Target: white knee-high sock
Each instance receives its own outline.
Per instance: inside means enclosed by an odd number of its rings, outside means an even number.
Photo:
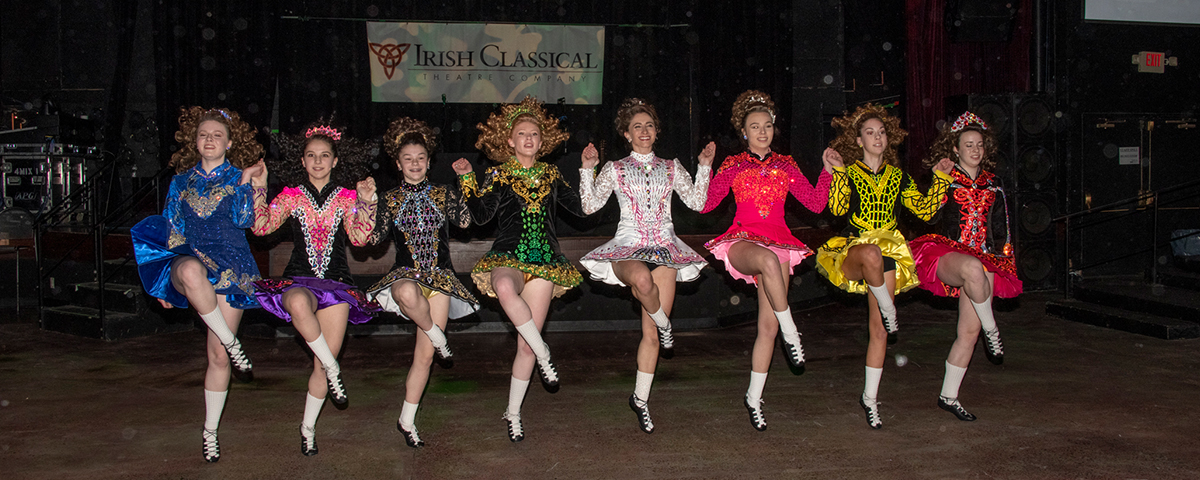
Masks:
[[[875,368],[867,366],[865,368],[865,378],[864,395],[868,400],[875,401],[878,394],[878,389],[883,370],[882,368]]]
[[[439,348],[445,346],[447,342],[447,339],[444,333],[438,325],[434,324],[429,330],[421,330],[427,335],[433,346]]]
[[[544,359],[550,355],[548,347],[543,340],[534,322],[530,320],[521,325],[515,327],[518,332],[530,347],[539,359]]]
[[[992,298],[990,295],[984,302],[976,303],[972,300],[971,303],[981,322],[982,328],[987,331],[993,331],[997,329],[991,306],[992,302]]]
[[[762,373],[751,371],[751,378],[747,393],[747,401],[752,407],[759,408],[767,376],[767,373]]]
[[[657,311],[653,313],[649,313],[650,318],[652,319],[658,328],[667,328],[671,326],[669,319],[662,308],[660,307]]]
[[[419,405],[405,401],[403,404],[401,414],[398,422],[407,429],[411,431],[414,426],[416,413]]]
[[[512,377],[510,381],[510,386],[509,401],[507,411],[508,415],[519,416],[521,411],[521,407],[530,381],[517,379],[516,377]]]
[[[773,312],[778,321],[780,330],[788,341],[791,343],[799,343],[799,338],[797,328],[795,324],[789,307],[783,311],[777,312]]]
[[[199,314],[201,318],[208,327],[218,338],[222,344],[227,345],[231,343],[235,340],[235,336],[228,326],[219,308],[215,308],[212,312]]]
[[[216,392],[204,389],[205,398],[206,416],[205,418],[204,429],[212,431],[216,431],[219,425],[220,417],[221,417],[227,396],[227,391]]]
[[[332,369],[340,371],[340,366],[330,349],[322,333],[313,341],[307,343],[314,354],[328,370]]]
[[[941,392],[941,396],[950,399],[956,399],[958,394],[959,388],[967,370],[966,368],[955,366],[946,361],[945,365],[946,371]]]
[[[874,286],[867,284],[869,291],[875,296],[881,312],[885,317],[894,319],[896,314],[896,309],[887,289],[886,285]]]
[[[321,409],[325,401],[325,397],[323,396],[319,398],[312,396],[311,393],[306,393],[306,401],[302,424],[310,429],[314,429],[318,417]]]
[[[654,377],[654,373],[646,373],[639,370],[636,375],[635,389],[634,393],[638,399],[642,400],[643,402],[648,401],[652,383]]]

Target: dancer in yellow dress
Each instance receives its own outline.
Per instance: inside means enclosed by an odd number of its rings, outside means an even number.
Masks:
[[[896,148],[908,134],[899,125],[899,119],[891,116],[883,107],[869,104],[833,121],[840,134],[824,152],[825,161],[835,166],[829,198],[829,210],[836,215],[848,215],[848,223],[843,236],[834,237],[817,250],[817,268],[830,282],[849,293],[868,293],[868,323],[870,335],[866,361],[866,378],[864,392],[860,400],[870,426],[877,429],[882,427],[876,398],[887,346],[898,329],[893,295],[919,285],[913,259],[902,234],[897,229],[896,217],[900,208],[905,208],[925,220],[932,218],[944,200],[952,178],[948,175],[954,163],[947,159],[933,167],[934,179],[928,191],[922,195],[911,177],[900,169]]]

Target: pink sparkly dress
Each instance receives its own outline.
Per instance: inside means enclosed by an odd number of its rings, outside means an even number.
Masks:
[[[733,224],[726,232],[705,244],[716,258],[725,262],[726,270],[735,278],[751,283],[755,282],[754,277],[737,271],[728,261],[727,251],[735,242],[748,241],[772,250],[781,262],[789,265],[789,271],[813,252],[793,235],[784,220],[784,207],[788,191],[807,208],[815,213],[821,213],[827,205],[832,176],[822,169],[816,185],[812,186],[791,157],[771,152],[764,159],[747,151],[724,160],[710,184],[707,201],[701,213],[706,213],[715,209],[732,189],[736,203],[736,212]]]

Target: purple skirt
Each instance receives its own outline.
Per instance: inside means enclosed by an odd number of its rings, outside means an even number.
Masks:
[[[359,324],[369,321],[380,308],[378,304],[370,300],[359,290],[353,286],[332,280],[309,277],[294,277],[290,279],[265,279],[254,282],[256,289],[255,296],[262,308],[291,323],[291,317],[281,303],[283,293],[293,288],[306,288],[316,297],[318,310],[342,303],[349,304],[348,323]]]

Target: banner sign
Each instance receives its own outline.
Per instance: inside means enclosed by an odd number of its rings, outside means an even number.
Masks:
[[[367,22],[367,34],[371,73],[372,100],[376,102],[473,103],[515,103],[530,94],[545,102],[554,103],[560,99],[569,104],[600,104],[602,100],[605,31],[603,26],[579,26],[491,24],[401,23]]]

